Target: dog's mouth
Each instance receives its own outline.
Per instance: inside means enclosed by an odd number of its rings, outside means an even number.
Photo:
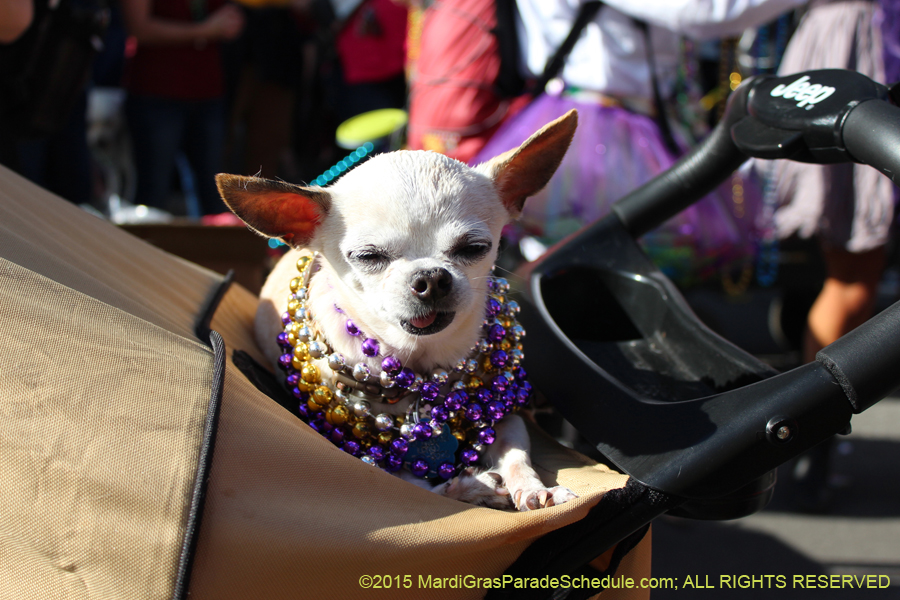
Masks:
[[[455,315],[454,312],[433,311],[424,315],[400,322],[401,326],[407,333],[420,336],[435,334],[446,328],[452,321]]]

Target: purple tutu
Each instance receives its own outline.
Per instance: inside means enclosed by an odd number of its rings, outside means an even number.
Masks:
[[[545,189],[527,200],[522,217],[507,233],[514,240],[531,235],[549,246],[608,213],[613,203],[673,164],[676,160],[666,148],[657,124],[651,117],[626,110],[578,100],[569,97],[543,94],[503,125],[471,163],[478,164],[519,145],[544,125],[574,108],[579,112],[578,129],[562,164]],[[761,204],[758,188],[736,176],[717,190],[642,238],[641,245],[668,276],[682,284],[695,283],[736,264],[751,264],[755,248],[755,232]]]

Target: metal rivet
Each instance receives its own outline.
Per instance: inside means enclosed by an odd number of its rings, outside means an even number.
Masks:
[[[784,416],[778,416],[770,419],[766,426],[766,437],[771,443],[778,444],[785,444],[791,442],[796,436],[799,430],[798,426],[795,420]]]

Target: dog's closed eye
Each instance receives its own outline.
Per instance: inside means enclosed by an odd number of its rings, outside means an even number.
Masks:
[[[384,249],[373,246],[365,246],[365,247],[349,251],[347,255],[348,260],[355,264],[361,269],[367,272],[374,273],[384,269],[394,258]]]
[[[473,240],[464,238],[451,248],[448,254],[450,258],[463,264],[472,264],[484,258],[492,248],[492,242],[489,240]]]

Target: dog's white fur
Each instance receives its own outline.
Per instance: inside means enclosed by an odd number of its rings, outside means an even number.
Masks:
[[[286,309],[289,281],[296,276],[296,259],[304,253],[319,252],[321,267],[309,284],[309,306],[333,350],[344,355],[350,365],[366,361],[374,373],[380,372],[380,359],[363,356],[359,338],[347,334],[343,323],[348,316],[368,335],[381,343],[381,355],[393,355],[414,371],[426,374],[437,368],[449,369],[468,354],[480,336],[487,286],[503,227],[520,213],[526,197],[541,189],[559,165],[574,132],[577,116],[573,111],[543,128],[520,147],[475,168],[433,152],[403,151],[381,154],[357,167],[327,189],[308,188],[254,178],[225,175],[216,177],[224,200],[235,213],[263,235],[281,238],[294,248],[277,264],[264,286],[256,322],[257,341],[273,364],[277,364],[279,350],[274,341],[281,328],[280,314]],[[436,492],[464,501],[503,508],[513,503],[520,511],[559,504],[576,496],[565,487],[545,488],[530,465],[528,435],[521,417],[512,414],[496,425],[497,439],[482,458],[489,469],[478,474],[469,468],[455,478],[434,488]],[[446,294],[424,297],[411,291],[411,282],[425,273],[443,269],[449,276]],[[443,329],[426,335],[408,323],[421,323],[442,312],[453,316]],[[405,414],[408,399],[394,404],[372,405],[373,413]],[[406,473],[403,478],[419,485],[427,483]],[[321,373],[330,373],[323,360]]]

